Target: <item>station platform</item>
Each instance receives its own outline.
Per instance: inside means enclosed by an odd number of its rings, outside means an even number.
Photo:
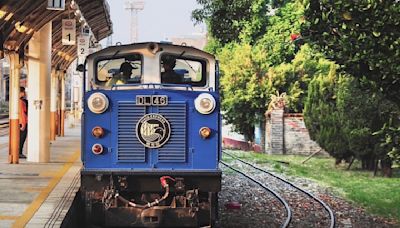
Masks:
[[[37,163],[27,162],[26,159],[20,159],[20,164],[8,164],[8,136],[0,136],[0,227],[60,227],[62,222],[70,207],[80,184],[80,177],[79,172],[81,168],[80,151],[80,125],[70,128],[65,128],[65,137],[58,137],[50,146],[50,163]]]

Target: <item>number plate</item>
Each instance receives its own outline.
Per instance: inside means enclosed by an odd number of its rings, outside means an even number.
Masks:
[[[147,95],[139,95],[137,96],[136,97],[136,105],[145,106],[164,106],[168,105],[168,96],[162,95],[151,95],[153,96]]]

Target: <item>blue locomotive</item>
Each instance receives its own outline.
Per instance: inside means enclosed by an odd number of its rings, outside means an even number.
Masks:
[[[97,226],[128,227],[192,227],[213,226],[216,219],[217,203],[217,195],[221,188],[221,172],[218,165],[221,154],[221,120],[219,104],[218,77],[218,65],[214,56],[195,48],[162,43],[138,43],[134,44],[109,47],[88,56],[85,63],[84,110],[82,121],[82,161],[84,165],[81,174],[81,194],[84,199],[86,222]]]

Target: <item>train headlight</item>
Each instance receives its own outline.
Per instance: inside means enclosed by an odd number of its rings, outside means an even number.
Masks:
[[[211,94],[203,93],[202,92],[195,100],[195,107],[198,112],[202,114],[208,114],[212,113],[215,108],[216,104],[216,102],[214,98]]]
[[[102,93],[98,92],[91,94],[88,100],[88,106],[90,110],[94,113],[98,114],[102,113],[107,110],[107,109],[109,105],[109,101],[107,97]]]
[[[101,155],[99,154],[103,153],[104,150],[102,145],[100,144],[94,144],[92,147],[92,152],[96,155]]]

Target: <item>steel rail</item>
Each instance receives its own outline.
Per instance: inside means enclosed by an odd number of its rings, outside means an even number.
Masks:
[[[268,174],[291,186],[296,189],[302,192],[307,195],[311,198],[318,202],[319,204],[323,206],[325,210],[329,213],[330,220],[331,220],[329,228],[334,228],[336,223],[334,214],[331,208],[324,202],[318,198],[316,197],[311,193],[305,190],[286,180],[266,170],[260,168],[254,165],[235,156],[224,151],[223,152],[223,153],[245,164],[250,166],[255,169]]]
[[[237,169],[236,169],[222,161],[220,161],[220,163],[231,169],[236,172],[239,173],[253,182],[259,185],[260,187],[269,192],[277,199],[278,199],[285,208],[287,216],[284,223],[280,226],[283,228],[285,228],[289,225],[292,218],[292,213],[290,208],[288,204],[285,199],[276,192],[270,188],[266,186],[260,182],[256,180],[252,177],[241,171]]]

